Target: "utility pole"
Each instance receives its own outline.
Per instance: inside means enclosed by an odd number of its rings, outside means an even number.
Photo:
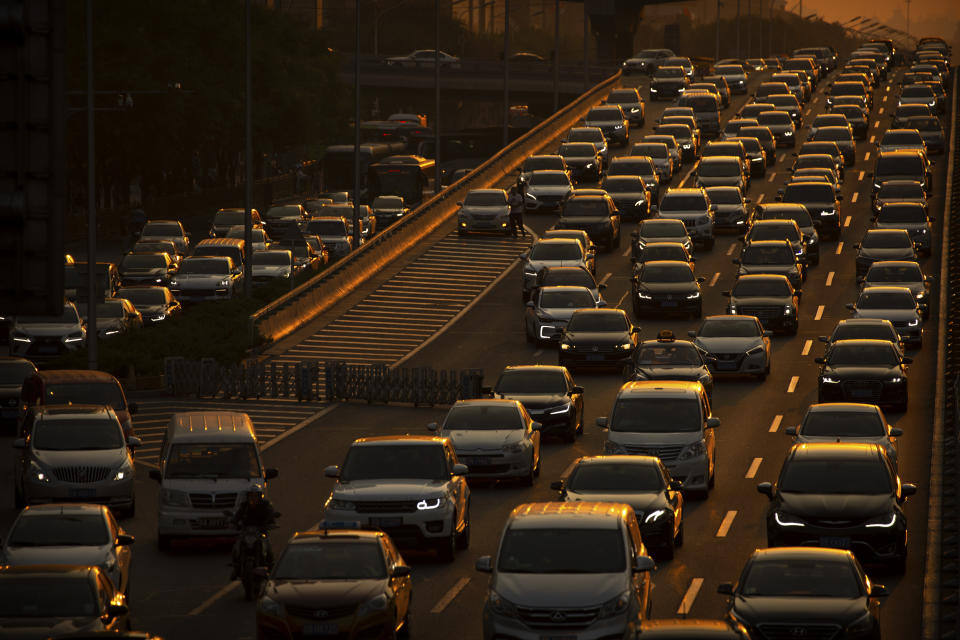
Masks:
[[[97,283],[97,216],[96,205],[95,160],[94,86],[93,47],[93,0],[86,0],[86,18],[85,22],[86,36],[86,58],[87,72],[86,101],[87,123],[87,185],[88,207],[88,254],[87,258],[88,274],[88,306],[86,343],[88,354],[88,369],[97,370],[97,355],[98,339],[96,311]]]
[[[589,87],[588,51],[589,45],[589,31],[587,2],[583,1],[583,66],[584,80],[583,89],[585,93]]]
[[[912,0],[905,0],[906,6],[906,33],[909,38],[910,32],[910,5]]]
[[[360,137],[361,107],[360,94],[361,86],[360,82],[361,32],[361,0],[355,0],[355,34],[354,85],[355,92],[354,111],[354,146],[353,219],[352,223],[353,249],[359,248],[361,238],[360,225],[360,197],[361,175],[360,148],[361,136]]]
[[[737,0],[736,11],[736,58],[738,59],[742,58],[741,53],[740,26],[740,0]]]
[[[554,0],[554,48],[553,71],[553,112],[556,113],[559,108],[559,63],[560,51],[559,47],[560,41],[560,0]]]
[[[722,5],[721,0],[717,0],[716,11],[716,35],[715,54],[714,63],[720,60],[720,13]]]
[[[509,144],[509,70],[510,66],[509,62],[510,48],[510,4],[509,0],[504,0],[504,46],[504,51],[503,55],[504,59],[503,98],[503,135],[502,146],[505,147]]]
[[[244,252],[243,263],[243,277],[244,295],[249,298],[252,294],[253,279],[252,274],[252,250],[253,245],[252,230],[253,172],[252,117],[252,43],[251,0],[245,0],[244,13],[244,209],[245,213],[244,222],[244,232],[245,246],[251,249]]]
[[[433,124],[435,139],[435,167],[434,194],[441,192],[441,136],[440,131],[441,121],[440,117],[441,103],[440,74],[440,32],[441,28],[440,9],[440,4],[439,0],[435,0],[435,121]],[[481,11],[483,6],[481,3]]]
[[[752,56],[752,5],[751,0],[747,0],[747,38],[746,53],[748,58]]]

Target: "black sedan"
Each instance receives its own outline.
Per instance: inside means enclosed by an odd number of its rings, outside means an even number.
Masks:
[[[31,377],[37,370],[33,363],[26,359],[13,357],[0,357],[0,424],[12,434],[19,416],[21,392],[22,386],[25,379]]]
[[[662,330],[657,339],[643,341],[635,351],[630,363],[624,370],[626,380],[685,380],[701,382],[708,396],[712,396],[714,380],[708,364],[716,364],[716,358],[705,353],[691,341],[676,340],[671,330]]]
[[[638,343],[640,330],[632,324],[623,310],[617,309],[587,309],[576,311],[571,317],[559,341],[559,365],[572,369],[577,366],[620,369],[627,363]]]
[[[613,502],[630,504],[634,509],[645,545],[659,553],[661,558],[668,560],[673,558],[676,547],[683,543],[683,506],[682,483],[670,479],[669,473],[657,457],[640,455],[603,455],[578,458],[569,468],[570,472],[565,479],[551,483],[551,488],[560,492],[559,499],[566,502],[589,501]]]
[[[572,180],[576,183],[587,181],[598,181],[601,175],[602,161],[599,150],[591,143],[585,142],[569,142],[561,144],[558,154],[563,157],[570,172]]]
[[[768,547],[789,546],[831,547],[850,550],[863,562],[883,564],[900,573],[905,572],[907,559],[907,518],[902,508],[908,497],[916,492],[916,485],[901,482],[884,448],[876,443],[795,443],[784,461],[776,484],[758,483],[757,490],[770,498],[766,521]]]
[[[851,552],[834,549],[810,548],[757,549],[747,562],[737,584],[720,583],[718,592],[730,596],[727,617],[746,626],[752,637],[777,638],[829,638],[862,639],[879,637],[880,630],[878,597],[887,596],[885,586],[871,583]]]
[[[520,401],[533,420],[541,424],[541,433],[545,435],[558,433],[568,442],[573,442],[578,434],[583,433],[583,387],[576,385],[568,370],[562,367],[545,365],[527,365],[523,366],[509,366],[504,369],[491,392],[497,397]]]
[[[798,319],[799,297],[802,291],[793,287],[785,275],[757,275],[740,275],[731,291],[723,291],[723,295],[729,297],[726,312],[731,315],[739,315],[756,316],[766,329],[777,330],[794,335],[798,332]]]
[[[841,340],[831,344],[824,357],[817,357],[816,362],[821,365],[818,380],[818,402],[866,402],[891,406],[897,411],[906,411],[908,403],[908,381],[906,365],[912,363],[912,359],[904,356],[898,347],[886,340]]]
[[[641,262],[634,267],[634,274],[631,280],[631,295],[635,318],[647,314],[670,314],[681,313],[699,317],[702,313],[702,296],[700,286],[705,278],[695,276],[690,262],[674,260]]]

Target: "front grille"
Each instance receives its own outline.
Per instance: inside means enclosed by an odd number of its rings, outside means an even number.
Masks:
[[[870,399],[879,399],[882,395],[883,383],[879,381],[861,380],[845,381],[842,384],[844,395],[853,399],[863,398]]]
[[[304,618],[308,618],[312,620],[335,619],[353,614],[358,605],[355,603],[352,604],[328,607],[301,606],[286,604],[287,615]]]
[[[581,608],[536,608],[518,607],[517,611],[520,618],[527,625],[534,628],[557,628],[570,629],[587,627],[595,621],[599,613],[599,607]]]
[[[189,497],[192,507],[200,509],[217,509],[222,510],[231,509],[236,505],[237,497],[237,493],[191,493]]]
[[[782,314],[783,307],[779,306],[759,306],[755,307],[747,306],[740,306],[738,310],[738,315],[756,316],[762,322],[775,318],[779,318]]]
[[[490,221],[494,220],[497,216],[497,214],[473,214],[473,218],[478,221]]]
[[[179,290],[176,295],[181,298],[202,297],[212,297],[216,295],[216,291],[211,289],[190,289],[186,290]]]
[[[665,462],[675,460],[683,449],[685,445],[674,445],[661,447],[649,446],[623,445],[630,455],[643,455],[654,456]]]
[[[58,481],[73,483],[89,483],[100,482],[107,479],[111,469],[109,467],[82,465],[70,466],[54,467],[52,470],[54,476]]]
[[[357,513],[396,513],[400,512],[405,513],[417,511],[417,501],[407,500],[405,501],[359,501],[355,502]]]
[[[829,624],[781,623],[768,623],[757,625],[764,640],[794,640],[799,637],[808,640],[832,640],[838,637],[841,631],[840,625]]]
[[[505,473],[509,470],[510,466],[509,464],[498,464],[476,465],[472,464],[467,466],[470,474],[498,474]]]

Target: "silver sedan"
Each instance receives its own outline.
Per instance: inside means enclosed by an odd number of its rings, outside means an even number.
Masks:
[[[531,300],[527,302],[524,317],[524,330],[528,342],[556,341],[556,335],[565,328],[570,317],[576,309],[592,309],[606,306],[605,300],[596,301],[590,290],[584,287],[572,286],[551,286],[538,288],[533,295]]]

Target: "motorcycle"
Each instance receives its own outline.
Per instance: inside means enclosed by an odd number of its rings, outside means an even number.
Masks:
[[[273,562],[273,555],[269,537],[269,530],[276,526],[262,527],[248,525],[242,527],[238,536],[234,560],[237,576],[241,582],[246,600],[252,600],[260,593]],[[267,571],[257,571],[258,568],[265,568]],[[280,513],[275,513],[274,518],[279,517]]]

